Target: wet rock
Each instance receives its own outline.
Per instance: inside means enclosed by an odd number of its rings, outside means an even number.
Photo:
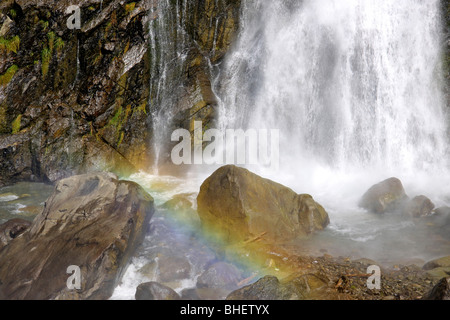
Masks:
[[[394,211],[400,209],[404,203],[404,201],[408,199],[402,184],[400,180],[393,177],[374,185],[366,191],[359,202],[359,206],[371,212],[378,213],[384,213],[390,211]]]
[[[421,196],[417,196],[410,200],[406,202],[404,207],[402,211],[403,215],[415,218],[428,216],[431,215],[435,206],[433,202],[428,198],[426,196],[420,195]]]
[[[238,289],[238,284],[242,279],[242,273],[238,268],[231,264],[223,262],[217,262],[209,267],[201,274],[197,280],[197,288],[205,288],[203,287],[211,288],[222,288],[232,290]]]
[[[200,219],[197,212],[193,207],[193,203],[190,199],[194,194],[177,194],[171,199],[166,202],[161,206],[162,208],[170,211],[170,215],[181,221],[185,222],[191,226],[195,228],[200,226]]]
[[[165,282],[169,282],[189,278],[191,270],[191,265],[187,258],[183,257],[175,256],[162,256],[158,258],[158,269],[159,277],[160,281]]]
[[[222,237],[229,243],[241,241],[259,236],[270,242],[282,242],[301,238],[319,230],[323,230],[329,223],[329,218],[327,213],[321,205],[316,202],[310,195],[296,193],[287,187],[256,175],[245,169],[229,165],[219,169],[203,182],[197,199],[198,211],[203,227],[207,230]]]
[[[2,249],[0,257],[0,288],[9,299],[108,299],[118,283],[131,256],[143,239],[153,212],[153,199],[136,183],[118,180],[115,175],[108,173],[98,173],[75,176],[61,180],[56,184],[54,192],[47,201],[43,212],[36,217],[29,229]],[[79,266],[81,273],[81,290],[71,290],[67,288],[68,275],[66,270],[70,266]]]
[[[313,274],[294,274],[280,281],[276,276],[267,276],[262,278],[255,283],[234,291],[228,295],[227,300],[297,300],[323,297],[321,291],[328,287],[328,280],[320,276]]]
[[[200,296],[198,295],[197,288],[185,288],[187,289],[183,289],[180,294],[181,294],[181,300],[201,300]]]
[[[157,282],[147,282],[139,285],[136,290],[135,297],[136,300],[180,300],[180,296],[172,289]]]
[[[30,227],[31,223],[31,222],[23,219],[15,218],[17,219],[12,219],[0,225],[0,250],[15,238],[22,234],[24,232]]]
[[[291,294],[283,289],[283,287],[277,277],[273,276],[265,276],[253,284],[234,291],[227,296],[227,300],[288,300],[291,296]]]
[[[450,268],[450,256],[445,256],[447,257],[444,257],[432,260],[426,263],[423,267],[424,270],[429,270],[442,267],[446,267]]]
[[[448,278],[442,278],[433,288],[424,298],[424,300],[450,300],[450,277],[446,277]]]

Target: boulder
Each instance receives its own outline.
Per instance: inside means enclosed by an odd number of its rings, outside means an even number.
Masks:
[[[414,218],[427,216],[431,215],[435,206],[433,202],[428,198],[426,196],[420,195],[421,196],[417,196],[410,200],[406,202],[404,207],[402,211],[403,215],[412,217]]]
[[[154,211],[152,197],[134,182],[120,181],[115,175],[108,173],[93,173],[63,179],[56,184],[53,194],[48,198],[43,212],[36,217],[27,231],[12,241],[0,251],[0,290],[9,299],[105,299],[109,298],[120,279],[127,263],[147,231],[150,219]],[[81,289],[70,289],[67,285],[72,273],[68,273],[68,266],[79,266],[81,281]]]
[[[442,278],[433,288],[429,293],[424,296],[424,300],[450,300],[450,278],[448,277],[446,278]]]
[[[180,300],[180,296],[172,289],[157,282],[147,282],[139,285],[136,290],[135,297],[136,300]]]
[[[403,206],[404,201],[408,199],[402,184],[400,180],[393,177],[374,185],[366,191],[359,202],[359,206],[371,212],[378,213],[384,213],[390,211],[394,211],[399,209]]]
[[[238,283],[243,279],[241,271],[238,268],[231,264],[223,262],[217,262],[210,266],[198,277],[197,282],[197,288],[222,288],[232,290],[238,289]]]
[[[318,230],[323,230],[329,223],[329,218],[327,213],[321,205],[316,202],[310,195],[296,193],[292,190],[282,185],[259,176],[245,169],[231,165],[227,165],[220,168],[204,181],[197,198],[198,212],[204,230],[230,243],[240,242],[255,237],[262,236],[264,240],[271,242],[287,242],[304,237]]]
[[[161,208],[170,211],[170,216],[176,219],[186,223],[186,225],[193,227],[198,228],[200,224],[200,220],[197,211],[193,208],[193,204],[191,200],[192,196],[195,200],[195,195],[187,193],[189,194],[180,194],[174,195],[172,199],[169,200],[162,204]]]
[[[265,276],[253,284],[244,287],[240,289],[234,291],[227,296],[226,300],[289,300],[292,294],[285,290],[277,277],[273,276]]]
[[[168,256],[162,255],[164,256],[158,257],[158,265],[159,279],[163,282],[169,282],[189,278],[191,270],[191,265],[187,258],[183,257],[173,256]]]
[[[328,288],[329,280],[315,274],[292,274],[292,275],[280,281],[276,276],[266,276],[254,283],[234,291],[227,296],[226,300],[291,300],[314,299],[322,299],[325,297],[330,297],[325,292]]]
[[[450,256],[445,256],[447,257],[443,257],[436,259],[432,260],[426,263],[423,267],[424,270],[429,270],[437,268],[450,268]]]
[[[31,223],[30,221],[18,218],[16,218],[8,221],[0,225],[0,250],[5,246],[12,240],[17,237],[24,232],[30,227]]]

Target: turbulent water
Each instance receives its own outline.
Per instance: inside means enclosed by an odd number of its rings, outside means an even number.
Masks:
[[[171,5],[171,0],[160,0],[156,11],[152,13],[153,18],[150,20],[149,31],[149,38],[151,54],[150,69],[151,76],[150,87],[150,96],[149,103],[151,112],[149,121],[151,121],[153,130],[152,136],[155,156],[153,172],[158,172],[158,165],[165,160],[160,158],[168,151],[166,149],[167,143],[170,139],[170,132],[166,129],[171,126],[171,121],[173,114],[173,106],[177,104],[176,98],[183,89],[180,81],[187,55],[187,35],[183,27],[186,15],[187,0],[176,1],[176,6]]]
[[[273,171],[263,167],[250,167],[257,173],[288,186],[300,193],[309,193],[326,208],[332,220],[328,228],[311,238],[311,243],[302,243],[302,247],[329,253],[371,258],[386,263],[418,259],[425,260],[449,254],[450,244],[424,224],[418,224],[395,215],[372,215],[357,207],[358,200],[371,185],[392,176],[400,177],[409,197],[424,194],[431,198],[437,207],[450,204],[448,121],[442,89],[441,60],[442,30],[439,1],[342,0],[267,1],[243,1],[240,33],[234,46],[220,67],[214,85],[220,108],[219,129],[276,129],[280,131],[280,170]],[[151,62],[159,77],[151,86],[157,95],[152,105],[162,107],[152,115],[155,128],[164,128],[170,120],[169,104],[173,103],[170,97],[171,80],[184,60],[182,40],[178,44],[152,43],[153,53],[158,59]],[[149,255],[159,245],[173,247],[192,238],[167,222],[163,216],[157,214],[154,224],[158,230],[166,230],[167,237],[160,237],[164,232],[157,232],[147,237],[145,246],[129,268],[122,284],[115,292],[113,299],[133,297],[135,285],[147,279],[139,271],[150,260]],[[201,176],[195,175],[183,180],[168,177],[140,174],[133,177],[162,203],[176,194],[190,193],[194,203],[201,181],[212,171],[208,167]],[[176,284],[177,290],[194,285],[201,268],[195,264],[196,253],[205,252],[200,243],[187,242],[195,249],[188,257],[195,271],[190,278]],[[164,39],[163,29],[170,20],[167,2],[163,1],[162,18],[151,29],[152,39]],[[177,12],[169,27],[182,35],[182,12]],[[155,145],[162,149],[168,137],[156,136]]]
[[[221,104],[220,128],[280,129],[280,170],[275,172],[262,168],[256,169],[259,173],[291,187],[298,192],[310,193],[329,210],[332,222],[329,229],[338,235],[359,242],[380,241],[376,247],[377,256],[391,252],[418,255],[426,251],[423,247],[405,251],[405,247],[391,245],[407,234],[399,234],[399,230],[408,229],[407,222],[376,219],[357,207],[358,198],[373,184],[394,175],[401,179],[409,196],[425,194],[438,206],[450,203],[447,122],[442,86],[441,69],[442,26],[439,0],[423,1],[306,0],[302,1],[259,1],[245,2],[242,14],[242,28],[236,46],[227,58],[216,86]]]

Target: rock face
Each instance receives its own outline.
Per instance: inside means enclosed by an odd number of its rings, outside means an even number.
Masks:
[[[290,241],[307,235],[315,231],[324,229],[329,223],[328,214],[320,204],[316,203],[310,195],[298,194],[286,187],[252,173],[245,169],[230,165],[219,169],[206,179],[202,185],[197,199],[199,215],[204,228],[222,237],[228,242],[242,241],[256,236],[263,235],[264,239],[273,242],[279,242]]]
[[[160,53],[148,49],[161,47],[161,41],[168,41],[172,44],[169,49],[173,51],[182,44],[176,33],[166,29],[169,39],[153,38],[154,44],[150,43],[149,28],[152,20],[157,29],[161,24],[163,6],[168,8],[168,20],[183,24],[178,27],[189,41],[184,45],[185,64],[178,75],[165,80],[175,103],[169,106],[173,127],[190,129],[190,122],[202,118],[206,127],[213,117],[216,100],[211,87],[209,63],[218,64],[231,44],[239,23],[240,0],[227,0],[191,2],[146,0],[129,1],[105,0],[54,1],[48,0],[18,1],[2,0],[0,7],[0,186],[23,180],[54,181],[76,174],[102,170],[124,175],[139,169],[147,169],[153,158],[153,126],[150,112],[156,114],[165,107],[155,102],[161,93],[152,89],[151,83],[160,83],[163,71],[157,69]],[[81,11],[81,29],[68,29],[67,24],[70,15],[65,12],[69,5],[78,5]],[[175,15],[180,12],[185,15],[177,19]],[[177,87],[184,87],[175,93]]]
[[[431,215],[435,206],[431,200],[425,196],[421,195],[422,196],[417,196],[407,202],[402,210],[404,215],[405,215],[416,218],[419,217],[423,217]]]
[[[115,175],[107,173],[92,173],[64,179],[58,182],[53,193],[49,198],[42,213],[36,217],[28,230],[14,239],[0,251],[0,290],[9,299],[105,299],[109,298],[118,282],[131,255],[142,240],[147,230],[150,219],[153,213],[153,199],[139,186],[133,182],[119,181]],[[81,273],[81,290],[68,289],[67,282],[70,275],[66,272],[69,266],[79,266]]]
[[[156,282],[146,282],[148,283],[143,283],[138,286],[136,290],[135,297],[136,300],[179,300],[180,296],[172,289]]]
[[[393,177],[376,184],[367,190],[367,191],[362,197],[359,203],[359,206],[371,212],[378,213],[385,213],[385,212],[398,210],[402,205],[404,201],[408,198],[401,182],[399,179]]]

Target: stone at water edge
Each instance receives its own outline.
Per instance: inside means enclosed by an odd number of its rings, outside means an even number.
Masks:
[[[246,169],[232,165],[228,165],[220,168],[204,181],[197,198],[198,212],[204,230],[219,236],[229,243],[244,241],[251,238],[261,236],[269,242],[283,242],[298,239],[319,230],[323,230],[329,223],[329,218],[327,213],[321,205],[316,202],[310,195],[296,193],[292,190],[282,185],[254,174]]]
[[[308,273],[310,274],[294,274],[284,279],[280,280],[274,276],[265,276],[254,283],[236,290],[232,292],[227,296],[226,300],[292,300],[315,299],[322,299],[325,297],[324,292],[328,287],[329,280],[322,275]]]
[[[405,203],[405,205],[402,210],[403,215],[408,216],[415,218],[428,216],[432,214],[435,206],[433,202],[428,198],[426,196],[420,195],[421,196],[417,196],[410,200]]]
[[[238,287],[238,283],[243,280],[242,273],[238,268],[231,264],[223,262],[216,262],[207,268],[197,279],[197,288],[222,288],[232,290],[236,290]]]
[[[145,282],[147,283],[142,283],[137,287],[135,295],[135,300],[180,300],[180,296],[171,288],[163,285],[157,282]]]
[[[450,300],[450,277],[446,277],[448,278],[442,278],[424,298],[424,300]]]
[[[153,198],[134,182],[119,181],[115,175],[108,173],[93,173],[63,179],[58,182],[53,193],[49,198],[42,213],[35,218],[30,228],[3,248],[0,255],[0,290],[7,299],[31,300],[38,299],[108,299],[119,281],[126,265],[137,247],[142,242],[154,211]],[[81,290],[74,290],[67,287],[68,274],[67,269],[71,265],[80,267],[81,275]]]
[[[450,269],[450,256],[447,256],[443,257],[429,261],[422,267],[425,270],[429,270],[442,267],[445,267]]]
[[[361,207],[371,212],[378,213],[385,213],[389,211],[395,211],[401,208],[404,203],[408,198],[403,187],[402,182],[398,178],[392,177],[372,186],[366,192],[362,197],[358,204]]]

